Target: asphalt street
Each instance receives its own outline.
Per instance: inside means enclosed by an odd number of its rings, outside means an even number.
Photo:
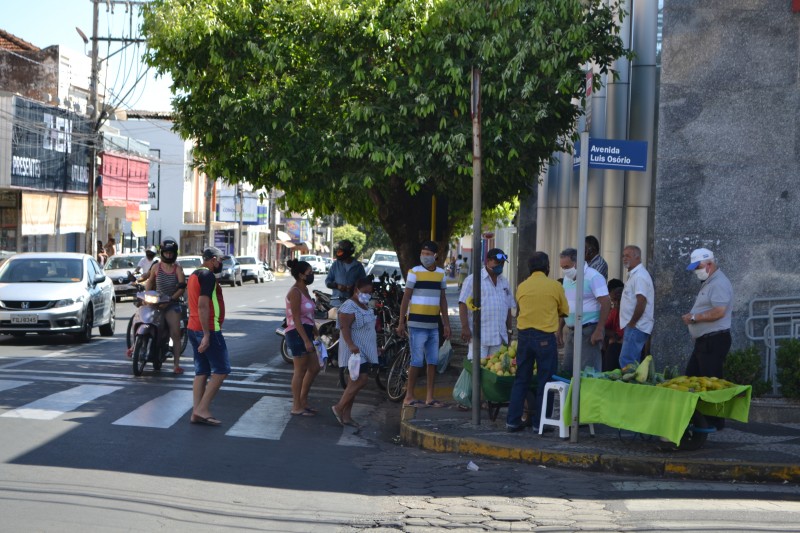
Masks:
[[[223,421],[222,428],[189,424],[192,373],[174,376],[169,360],[159,373],[148,367],[143,376],[134,378],[125,350],[124,331],[134,306],[128,301],[118,304],[116,336],[80,344],[67,337],[0,338],[0,499],[3,511],[0,531],[209,531],[232,530],[285,531],[426,531],[609,530],[798,531],[800,488],[788,485],[755,485],[654,480],[566,471],[507,462],[473,459],[479,470],[468,470],[471,457],[435,453],[396,445],[401,410],[371,383],[358,397],[353,416],[366,425],[359,431],[341,427],[328,410],[341,393],[334,373],[321,374],[311,394],[311,403],[321,411],[316,417],[289,416],[291,368],[281,361],[275,329],[283,318],[283,300],[291,281],[286,276],[273,283],[224,289],[227,317],[224,327],[234,367],[214,405],[214,415]],[[182,365],[191,369],[189,347]]]

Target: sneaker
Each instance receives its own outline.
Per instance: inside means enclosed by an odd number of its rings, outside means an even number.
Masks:
[[[527,426],[523,424],[523,425],[516,426],[510,425],[507,424],[506,429],[506,431],[510,433],[514,433],[526,430]]]

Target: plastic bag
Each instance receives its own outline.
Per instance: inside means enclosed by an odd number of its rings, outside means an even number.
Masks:
[[[452,345],[449,339],[446,339],[442,345],[439,349],[438,356],[437,373],[442,374],[447,370],[453,351]]]
[[[460,375],[453,389],[453,398],[456,402],[465,407],[471,408],[472,390],[472,376],[465,368]]]
[[[359,378],[361,362],[361,358],[360,353],[352,353],[348,360],[348,367],[350,378],[353,382]]]
[[[313,344],[314,344],[317,354],[320,367],[324,370],[326,366],[328,355],[326,346],[320,340],[315,340]]]

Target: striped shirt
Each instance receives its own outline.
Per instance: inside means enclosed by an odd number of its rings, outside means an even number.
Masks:
[[[604,279],[608,280],[608,267],[607,263],[602,256],[598,254],[587,263],[589,267],[594,269],[602,275]]]
[[[170,297],[177,291],[178,284],[177,265],[173,265],[173,272],[170,273],[165,271],[163,267],[163,263],[159,262],[157,265],[156,280],[156,290],[160,293]]]
[[[419,264],[409,271],[406,281],[406,288],[413,290],[409,306],[408,327],[413,327],[427,329],[438,329],[438,318],[441,311],[441,299],[446,288],[445,271],[437,266],[432,272]]]
[[[350,331],[352,341],[360,351],[362,364],[366,363],[377,364],[378,360],[377,337],[375,325],[377,317],[371,308],[363,309],[351,299],[348,299],[340,306],[337,317],[337,328],[341,329],[339,322],[339,318],[343,314],[347,314],[354,315],[354,320],[351,326]],[[345,352],[343,341],[339,349],[340,352]]]

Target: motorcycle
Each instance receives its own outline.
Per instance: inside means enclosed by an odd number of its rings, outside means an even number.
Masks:
[[[171,355],[174,348],[170,346],[170,338],[169,329],[163,317],[163,306],[171,301],[168,295],[163,295],[156,291],[141,291],[136,293],[136,304],[139,308],[132,318],[131,328],[133,332],[132,351],[133,372],[135,376],[141,376],[147,363],[151,362],[155,371],[160,370],[164,361]],[[180,322],[182,346],[177,348],[182,352],[188,339],[185,316],[182,316]]]
[[[314,321],[319,334],[319,340],[323,343],[327,350],[328,358],[328,365],[332,367],[338,367],[338,355],[339,333],[336,321],[337,308],[332,306],[331,301],[331,295],[318,290],[314,290],[315,300],[315,316]],[[293,360],[288,348],[285,336],[285,331],[288,324],[285,318],[281,324],[274,332],[281,337],[281,355],[284,361],[288,364],[293,364]]]

